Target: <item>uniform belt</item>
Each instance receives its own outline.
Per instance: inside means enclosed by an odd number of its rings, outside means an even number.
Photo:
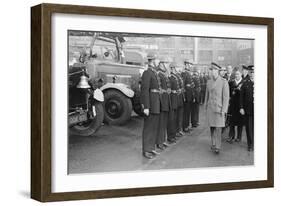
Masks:
[[[151,89],[150,92],[156,93],[160,93],[160,90],[156,89]]]
[[[177,94],[177,90],[171,90],[171,93],[176,94]]]
[[[179,94],[184,92],[184,90],[182,89],[178,89],[177,92]]]
[[[170,94],[171,92],[171,90],[169,89],[161,89],[162,94],[163,93],[166,93]]]
[[[193,88],[194,88],[194,85],[192,84],[186,84],[186,87]]]

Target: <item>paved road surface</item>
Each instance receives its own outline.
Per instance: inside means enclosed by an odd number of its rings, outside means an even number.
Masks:
[[[190,134],[186,134],[178,140],[177,144],[172,145],[151,161],[142,157],[142,138],[141,136],[143,123],[142,118],[135,116],[124,126],[112,126],[104,125],[95,135],[90,137],[69,136],[69,164],[68,166],[70,174],[81,173],[125,171],[164,169],[210,167],[233,166],[237,166],[254,165],[254,152],[248,152],[247,147],[245,133],[245,128],[243,132],[242,142],[230,144],[223,140],[221,153],[217,155],[210,151],[210,139],[209,128],[205,126],[204,114],[200,111],[201,125]]]

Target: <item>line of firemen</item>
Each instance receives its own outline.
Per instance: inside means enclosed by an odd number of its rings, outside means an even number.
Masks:
[[[226,80],[219,75],[212,75],[214,84],[207,84],[207,76],[202,73],[200,77],[198,71],[194,69],[192,63],[184,60],[184,68],[182,72],[178,72],[174,62],[169,63],[167,59],[160,59],[159,64],[156,66],[156,56],[153,54],[147,54],[148,68],[143,73],[141,87],[141,102],[143,109],[144,117],[144,121],[142,138],[143,142],[142,147],[143,156],[149,159],[153,158],[166,148],[170,145],[176,143],[178,139],[186,133],[188,133],[199,125],[199,105],[206,102],[206,110],[209,110],[211,121],[213,121],[212,113],[215,117],[224,122],[224,126],[220,125],[218,127],[210,125],[212,143],[211,148],[214,152],[219,153],[221,137],[221,134],[218,129],[222,129],[225,125],[225,121],[229,100],[229,88]],[[217,97],[212,94],[216,95],[223,90],[224,94],[219,94],[221,103],[216,101],[214,106],[220,109],[219,113],[213,112],[214,104],[213,100]],[[223,69],[215,63],[210,69],[215,74],[219,74]],[[219,88],[219,92],[213,90],[212,86],[217,84],[221,81],[223,89]],[[222,105],[226,102],[227,105]]]
[[[185,61],[185,68],[181,73],[177,72],[175,63],[173,62],[168,65],[168,59],[160,59],[158,66],[154,64],[156,58],[154,54],[150,54],[147,56],[148,62],[148,69],[142,74],[141,98],[141,102],[143,107],[143,111],[145,115],[143,131],[143,155],[150,159],[157,155],[156,149],[163,150],[171,144],[175,144],[178,138],[185,134],[183,132],[190,132],[191,130],[199,125],[199,104],[204,102],[205,91],[207,79],[203,76],[200,84],[199,72],[195,70],[191,71],[192,67],[192,63]]]

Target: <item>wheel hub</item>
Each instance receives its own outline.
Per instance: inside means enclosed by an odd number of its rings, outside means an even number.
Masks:
[[[118,100],[112,99],[111,99],[107,101],[106,102],[105,106],[107,114],[112,118],[119,118],[121,116],[123,109],[121,104]]]

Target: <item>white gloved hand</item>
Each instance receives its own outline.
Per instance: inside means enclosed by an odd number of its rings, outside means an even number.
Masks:
[[[144,109],[144,111],[143,111],[146,116],[149,116],[149,109]]]
[[[243,108],[240,109],[240,114],[243,115],[245,115],[245,112]]]

